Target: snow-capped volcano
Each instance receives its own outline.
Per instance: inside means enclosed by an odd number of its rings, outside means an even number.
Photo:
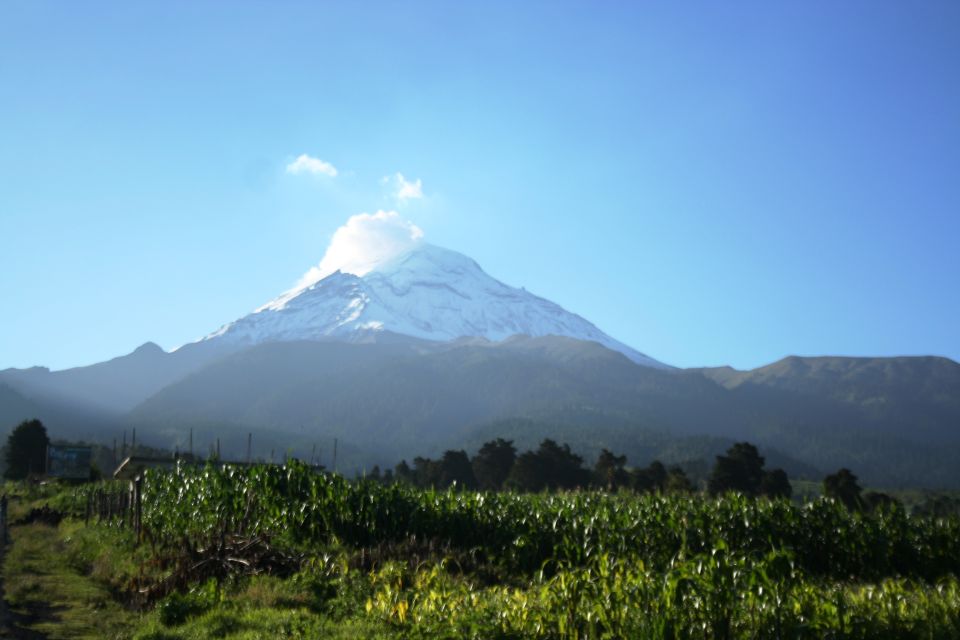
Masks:
[[[475,261],[462,254],[418,241],[412,248],[365,267],[362,276],[338,270],[315,282],[287,292],[248,315],[226,325],[202,339],[238,346],[280,341],[334,339],[351,339],[363,333],[384,331],[434,341],[448,341],[463,337],[479,337],[497,341],[516,335],[541,336],[556,335],[597,342],[622,353],[638,364],[660,368],[665,365],[611,338],[585,319],[523,289],[510,287],[486,274]]]

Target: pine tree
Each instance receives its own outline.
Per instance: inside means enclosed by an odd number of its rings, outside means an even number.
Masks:
[[[736,443],[724,456],[717,456],[717,461],[708,482],[708,489],[711,494],[715,495],[729,491],[736,491],[749,496],[756,496],[760,491],[763,478],[764,458],[760,456],[756,447],[748,442]]]
[[[498,438],[484,444],[473,459],[471,463],[475,478],[480,489],[487,490],[498,490],[502,487],[516,460],[516,450],[511,441]]]
[[[23,479],[32,474],[39,474],[45,472],[47,448],[50,442],[44,425],[37,419],[22,421],[9,435],[5,449],[6,457],[6,470],[4,474],[7,479]]]
[[[863,506],[863,502],[861,494],[862,490],[858,483],[858,478],[849,469],[843,468],[835,473],[825,477],[824,482],[824,494],[841,502],[850,510],[859,509]]]

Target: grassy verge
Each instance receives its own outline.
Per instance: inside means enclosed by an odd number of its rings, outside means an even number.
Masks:
[[[191,593],[172,595],[144,613],[124,604],[146,571],[151,571],[150,551],[146,546],[134,547],[130,532],[68,518],[54,526],[38,522],[10,527],[10,542],[3,557],[2,576],[11,629],[0,629],[2,637],[23,638],[122,640],[180,640],[280,638],[383,639],[396,637],[390,626],[361,614],[366,592],[320,593],[314,580],[280,580],[266,575],[239,580],[220,586],[212,582],[194,587]],[[60,506],[62,489],[18,486],[9,488],[11,522],[23,517],[38,507]]]
[[[12,544],[8,547],[3,566],[3,573],[6,599],[17,627],[42,634],[51,639],[122,639],[130,637],[132,628],[137,625],[138,615],[126,609],[115,601],[108,588],[89,577],[78,573],[65,540],[62,529],[43,524],[30,524],[12,527],[10,531]]]
[[[317,594],[315,584],[294,580],[281,580],[267,576],[253,577],[221,588],[212,583],[198,586],[193,593],[169,597],[149,612],[141,613],[124,606],[115,598],[139,569],[131,561],[131,547],[122,532],[69,520],[55,527],[40,523],[11,527],[11,543],[2,566],[7,599],[16,629],[12,637],[44,637],[52,639],[182,640],[283,638],[382,639],[395,637],[389,626],[359,614],[364,599],[353,593],[344,593],[330,601]]]
[[[291,608],[285,604],[270,606],[258,605],[246,600],[241,596],[221,603],[200,615],[190,618],[181,624],[164,625],[157,616],[153,616],[143,625],[135,636],[135,640],[205,640],[215,638],[227,638],[233,640],[249,640],[271,638],[350,640],[366,639],[375,640],[384,640],[397,637],[388,627],[376,621],[359,619],[335,620],[325,617],[305,608]]]

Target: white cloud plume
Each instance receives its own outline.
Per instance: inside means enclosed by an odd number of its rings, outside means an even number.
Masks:
[[[394,195],[399,202],[402,203],[410,199],[419,199],[423,198],[422,180],[419,178],[413,181],[409,181],[404,177],[402,173],[398,172],[392,178],[388,176],[383,178],[381,181],[384,185],[393,182],[396,191]]]
[[[326,175],[331,177],[335,177],[339,174],[337,168],[332,164],[306,154],[302,154],[285,167],[287,172],[295,175],[305,173],[316,175]]]
[[[418,226],[403,218],[395,211],[380,211],[373,214],[363,213],[352,216],[334,234],[322,260],[305,274],[294,288],[267,306],[281,306],[295,294],[337,271],[359,275],[367,274],[377,266],[416,247],[422,242],[423,232]]]

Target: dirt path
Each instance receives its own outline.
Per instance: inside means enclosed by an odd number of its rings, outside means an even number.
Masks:
[[[25,626],[44,618],[40,615],[29,614],[25,616],[11,611],[6,600],[4,585],[3,572],[0,570],[0,640],[46,640],[46,636],[39,632],[31,630]],[[6,545],[0,543],[0,568],[6,559],[7,549],[12,543],[8,541]]]
[[[4,571],[0,570],[0,640],[46,640],[47,636],[40,632],[29,629],[29,625],[48,619],[50,612],[36,611],[25,615],[11,611],[7,601],[6,591],[4,587]],[[0,542],[0,569],[2,569],[7,556],[7,549],[14,543],[8,532],[6,545]]]

